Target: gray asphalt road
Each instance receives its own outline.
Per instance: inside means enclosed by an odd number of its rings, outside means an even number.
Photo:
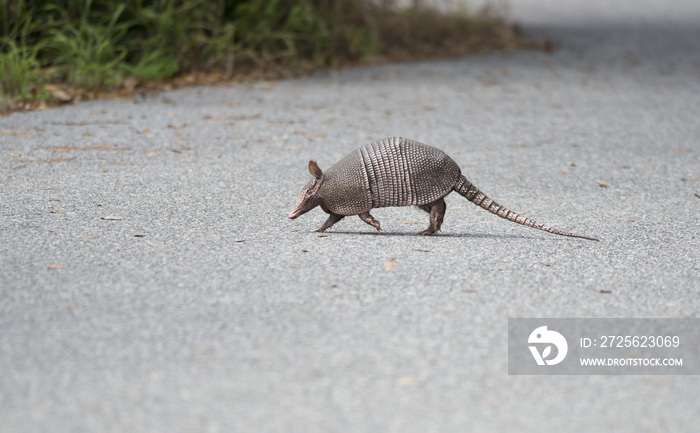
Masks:
[[[507,317],[699,317],[700,308],[700,181],[700,5],[696,2],[563,2],[521,1],[513,4],[513,16],[530,34],[552,38],[559,48],[552,54],[534,52],[476,56],[450,61],[387,65],[320,74],[304,79],[223,87],[195,87],[134,100],[92,101],[44,112],[18,113],[0,119],[0,428],[1,432],[54,432],[253,431],[257,432],[646,431],[697,432],[700,379],[696,376],[508,376],[507,371]],[[326,218],[319,208],[292,222],[286,218],[309,175],[305,166],[311,157],[324,169],[364,142],[398,134],[440,147],[461,164],[467,177],[499,202],[544,224],[600,238],[599,243],[550,235],[497,218],[456,195],[450,196],[442,234],[430,238],[411,235],[428,224],[426,215],[409,207],[373,211],[386,233],[380,236],[357,218],[342,220],[323,238],[312,232]]]

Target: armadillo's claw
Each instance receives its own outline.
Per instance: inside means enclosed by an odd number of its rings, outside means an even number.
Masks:
[[[380,222],[372,217],[369,213],[370,212],[365,212],[358,215],[364,222],[376,228],[381,235],[381,231]]]

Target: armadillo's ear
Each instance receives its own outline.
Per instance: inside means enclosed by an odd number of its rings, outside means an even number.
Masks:
[[[322,171],[314,160],[310,160],[308,166],[310,174],[316,178],[316,179],[320,179],[323,175]]]

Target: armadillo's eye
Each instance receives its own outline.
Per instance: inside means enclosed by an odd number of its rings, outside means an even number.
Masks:
[[[308,196],[312,195],[313,192],[312,189],[310,189],[306,191],[306,195]]]

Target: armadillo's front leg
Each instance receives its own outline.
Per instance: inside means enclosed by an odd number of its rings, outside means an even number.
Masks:
[[[424,210],[430,214],[430,226],[425,230],[416,234],[423,235],[431,235],[439,231],[444,218],[444,216],[446,209],[446,205],[443,198],[440,199],[431,203],[425,205],[421,205],[420,208]]]
[[[336,213],[330,213],[329,217],[327,219],[322,225],[321,227],[315,230],[315,232],[323,232],[334,225],[337,222],[344,218],[344,215],[334,214]]]
[[[376,228],[379,233],[381,234],[381,230],[379,221],[375,220],[369,213],[370,212],[365,212],[358,215],[364,222]]]

